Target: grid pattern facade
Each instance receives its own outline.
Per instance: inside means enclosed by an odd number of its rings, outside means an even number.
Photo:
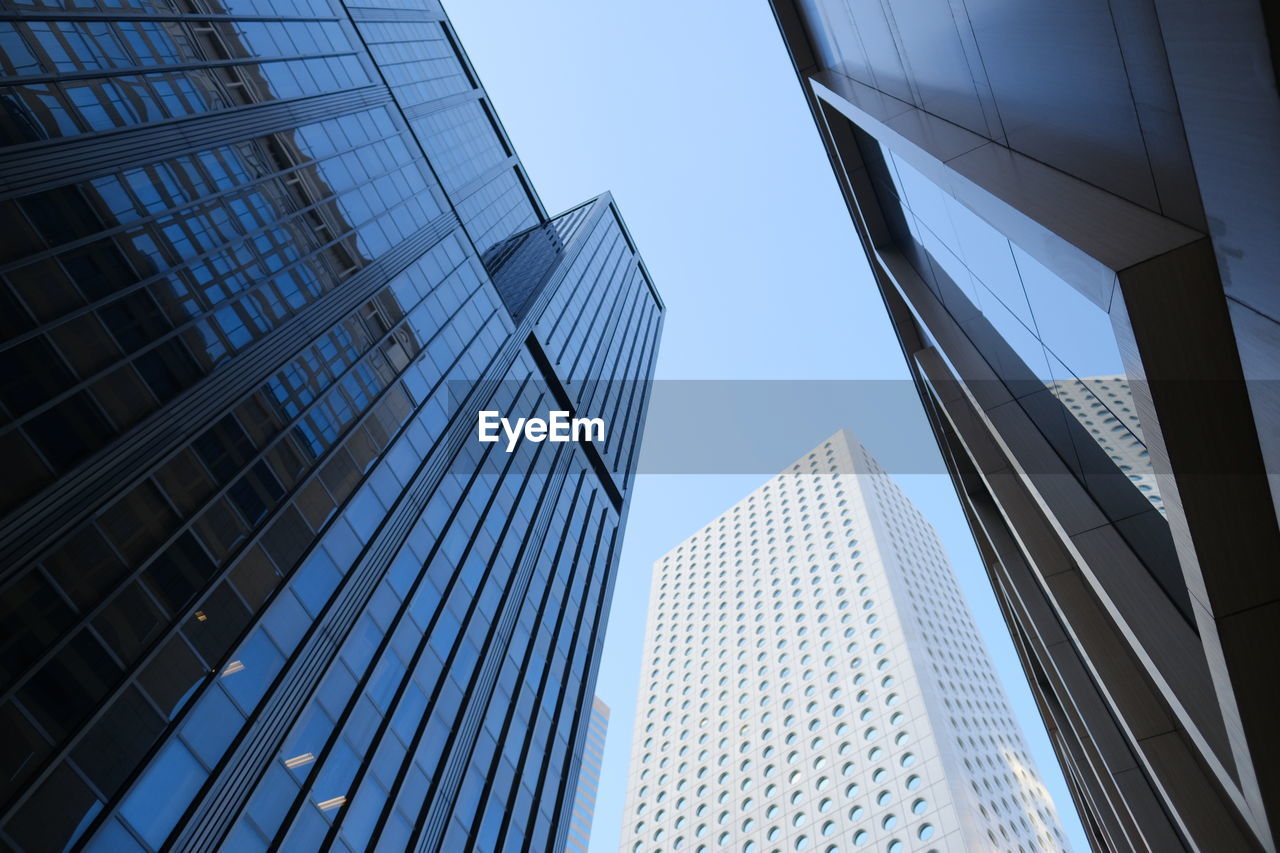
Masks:
[[[10,466],[0,497],[0,725],[0,848],[21,850],[547,850],[564,844],[663,307],[608,195],[582,205],[516,317],[494,285],[485,250],[518,232],[553,226],[533,193],[443,12],[435,2],[140,2],[0,5],[0,361],[0,450]],[[528,417],[563,408],[607,419],[611,432],[597,444],[522,444],[514,453],[474,440],[477,409]]]
[[[623,830],[623,853],[683,849],[706,851],[874,851],[1061,850],[1066,847],[1052,805],[1031,760],[935,532],[855,439],[841,431],[656,562]]]
[[[590,845],[590,834],[592,825],[610,713],[608,706],[597,697],[593,701],[581,768],[578,780],[569,832],[565,849],[567,853],[588,853]]]

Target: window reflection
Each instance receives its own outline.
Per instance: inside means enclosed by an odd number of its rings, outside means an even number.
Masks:
[[[976,311],[1012,350],[1001,364],[1002,347],[978,345],[1019,396],[1047,388],[1151,505],[1164,512],[1123,364],[1108,314],[899,157],[884,150],[891,187],[881,187],[898,196],[912,240],[926,252],[915,252],[910,261],[969,334],[980,336],[983,330],[966,321]],[[1100,472],[1090,470],[1089,441],[1068,430],[1075,454],[1067,463],[1082,476]],[[1039,381],[1030,385],[1015,380],[1029,368]]]
[[[1108,455],[1163,516],[1166,512],[1158,488],[1148,451],[1141,439],[1141,427],[1136,413],[1127,378],[1123,374],[1068,380],[1051,384],[1051,389],[1071,415],[1084,426]]]

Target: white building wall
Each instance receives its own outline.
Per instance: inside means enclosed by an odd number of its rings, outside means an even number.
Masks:
[[[852,436],[841,431],[655,563],[622,835],[622,853],[840,851],[1062,850],[1065,841],[935,532]]]
[[[1051,392],[1061,400],[1066,410],[1086,428],[1094,439],[1162,515],[1166,513],[1159,491],[1158,482],[1145,445],[1145,441],[1127,377],[1122,374],[1052,382],[1048,386]]]

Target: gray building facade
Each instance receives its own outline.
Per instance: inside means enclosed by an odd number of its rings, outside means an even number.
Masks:
[[[565,851],[569,853],[589,853],[592,827],[610,715],[610,707],[597,696],[592,703],[589,727],[583,749],[582,761],[574,798],[573,811]]]
[[[1275,11],[1250,0],[1206,4],[1172,0],[1006,4],[979,0],[771,0],[777,22],[1067,776],[1091,841],[1098,850],[1275,850],[1280,808],[1280,741],[1274,662],[1280,654],[1279,467],[1280,263],[1280,108],[1273,55]]]
[[[567,836],[663,306],[608,194],[553,217],[541,205],[441,7],[432,0],[172,0],[0,4],[0,445],[6,468],[0,498],[0,850],[280,850],[558,850]],[[476,429],[480,409],[520,418],[561,410],[605,420],[605,437],[577,443],[480,443]]]

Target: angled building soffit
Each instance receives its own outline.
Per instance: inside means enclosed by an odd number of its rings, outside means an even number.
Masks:
[[[1105,311],[1110,310],[1116,274],[1204,238],[1200,233],[859,82],[826,69],[809,77],[815,97],[840,113],[943,188]]]

